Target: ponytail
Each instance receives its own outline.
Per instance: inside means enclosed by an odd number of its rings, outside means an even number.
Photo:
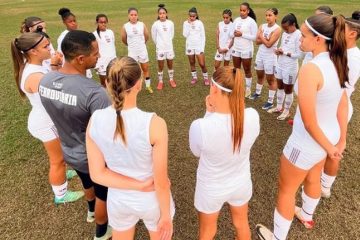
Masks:
[[[13,64],[14,72],[14,76],[17,87],[22,98],[23,96],[24,98],[25,94],[21,89],[21,82],[22,75],[25,65],[26,61],[24,61],[24,56],[22,52],[16,47],[18,39],[15,39],[15,40],[11,42],[11,51]]]

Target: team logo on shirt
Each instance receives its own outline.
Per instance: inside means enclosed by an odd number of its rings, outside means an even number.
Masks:
[[[167,29],[166,25],[162,25],[163,31],[165,31],[166,33]]]
[[[188,49],[187,52],[190,53],[191,53],[191,49]]]
[[[61,89],[63,85],[62,83],[55,82],[51,83],[53,84],[54,88],[59,89]]]
[[[133,27],[132,30],[133,34],[138,34],[138,31],[136,27]]]
[[[110,37],[106,35],[105,38],[106,42],[108,43],[112,42],[111,41]]]

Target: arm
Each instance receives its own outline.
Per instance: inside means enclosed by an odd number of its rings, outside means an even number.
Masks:
[[[243,38],[248,40],[255,41],[257,37],[258,29],[255,21],[252,21],[250,27],[250,33],[248,34],[242,34],[242,36]]]
[[[269,39],[265,38],[262,34],[260,36],[261,42],[268,48],[272,47],[276,41],[280,38],[281,30],[279,27],[278,29],[277,29],[273,32],[272,33],[271,35],[270,33],[270,37]]]
[[[125,26],[123,26],[121,30],[121,38],[123,43],[127,46],[127,34],[125,28]]]
[[[202,22],[200,22],[201,38],[200,40],[202,45],[202,50],[204,53],[205,47],[205,45],[206,39],[204,26]]]
[[[293,59],[297,59],[301,58],[302,55],[302,51],[300,49],[300,42],[301,44],[300,39],[301,35],[298,35],[300,36],[296,38],[295,43],[295,51],[293,52],[288,52],[283,54],[285,54],[289,57]]]
[[[165,121],[161,118],[155,115],[152,119],[150,125],[150,142],[153,146],[153,151],[152,155],[153,161],[154,181],[155,189],[160,208],[160,219],[158,225],[158,231],[160,231],[161,239],[170,239],[172,235],[173,228],[172,223],[172,219],[170,209],[170,183],[168,177],[168,171],[167,167],[168,161],[168,134],[167,127]]]
[[[319,69],[315,64],[310,63],[305,65],[300,69],[298,81],[299,92],[298,97],[298,101],[299,107],[301,114],[302,120],[305,128],[310,135],[328,154],[332,158],[338,157],[339,153],[337,149],[327,138],[319,126],[318,121],[316,115],[316,98],[318,90],[322,88],[323,82],[323,78],[321,73]]]
[[[200,124],[199,118],[198,120],[193,121],[190,127],[189,134],[189,146],[191,151],[195,157],[200,157],[201,152],[202,148],[202,140]]]
[[[183,35],[186,39],[189,35],[190,31],[189,25],[187,21],[186,20],[183,24]]]
[[[220,52],[219,49],[220,51],[219,38],[220,33],[219,29],[219,25],[216,30],[216,48],[219,52],[220,54]]]
[[[144,31],[143,35],[144,33],[145,43],[149,40],[149,32],[145,24],[143,24],[144,26]]]
[[[262,43],[262,41],[260,36],[264,35],[263,34],[262,30],[262,26],[260,24],[259,29],[257,32],[256,39],[255,41],[257,45],[263,44]]]
[[[108,187],[124,189],[143,191],[151,191],[153,183],[152,178],[144,182],[139,181],[125,176],[112,171],[106,167],[104,157],[100,150],[96,144],[90,136],[91,121],[90,121],[87,128],[86,137],[86,145],[87,153],[90,175],[92,180],[97,183]]]
[[[27,92],[30,93],[34,93],[38,92],[39,85],[41,80],[44,75],[44,74],[40,72],[36,72],[31,74],[26,78],[24,87]]]
[[[156,22],[152,25],[151,32],[152,39],[156,46],[157,31],[156,30]]]
[[[344,150],[345,150],[346,146],[347,124],[348,126],[348,98],[345,90],[344,89],[338,108],[337,113],[337,117],[340,127],[340,137],[339,141],[336,146],[337,146],[341,154]]]
[[[170,23],[171,28],[170,32],[171,40],[173,40],[174,36],[174,25],[172,21],[171,20],[171,25]]]

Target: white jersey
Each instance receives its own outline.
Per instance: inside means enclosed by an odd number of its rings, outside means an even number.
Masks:
[[[206,37],[205,36],[205,31],[203,23],[199,20],[196,20],[189,23],[189,21],[185,21],[183,24],[183,35],[186,39],[186,49],[192,50],[193,49],[199,50],[200,52],[204,52],[205,46]]]
[[[236,18],[234,22],[234,31],[238,31],[242,32],[242,36],[240,37],[235,37],[234,40],[233,50],[238,51],[249,51],[253,52],[254,51],[254,47],[253,43],[256,39],[256,37],[258,29],[257,25],[254,19],[248,16],[248,17],[244,19],[240,17]]]
[[[260,44],[259,48],[258,49],[258,53],[256,54],[260,55],[259,54],[265,58],[268,57],[272,57],[276,54],[274,52],[278,44],[279,40],[279,38],[272,46],[268,48],[264,44]],[[275,23],[273,26],[269,27],[268,26],[267,22],[266,24],[262,24],[261,27],[263,33],[263,37],[267,39],[270,39],[271,35],[279,28],[280,28],[278,24]]]
[[[106,65],[113,59],[116,58],[115,38],[114,35],[113,31],[109,29],[104,30],[106,31],[99,31],[99,33],[96,31],[93,32],[94,36],[95,36],[98,43],[99,48],[100,58],[98,59],[98,63],[102,63]]]
[[[115,109],[111,106],[104,109],[97,110],[93,113],[90,128],[90,136],[99,148],[103,155],[107,166],[110,170],[135,179],[142,181],[154,176],[153,167],[152,146],[150,142],[150,124],[154,114],[142,111],[137,108],[130,109],[121,111],[121,115],[124,120],[127,145],[124,145],[123,141],[119,139],[114,141],[114,134],[116,127],[116,121],[117,117]],[[108,200],[116,201],[138,211],[143,211],[159,207],[157,197],[155,191],[149,192],[143,192],[132,190],[128,190],[113,188],[108,188]]]
[[[349,83],[346,83],[346,92],[349,99],[348,98],[349,106],[349,111],[348,120],[350,121],[353,112],[353,108],[352,103],[350,98],[355,89],[355,85],[358,80],[360,77],[360,51],[358,47],[353,47],[355,48],[348,49],[347,52],[348,61],[349,75],[348,73],[349,79]]]
[[[278,67],[283,70],[289,70],[287,71],[297,72],[298,68],[298,59],[301,57],[302,53],[300,49],[300,42],[301,34],[300,30],[296,29],[293,33],[288,33],[284,32],[282,35],[280,48],[283,50],[283,54],[278,57]],[[291,57],[287,56],[288,53],[290,53]]]
[[[156,20],[152,26],[151,31],[151,35],[154,42],[156,46],[156,51],[159,52],[169,52],[173,51],[173,43],[172,41],[174,37],[174,23],[170,20],[166,20],[164,21]]]
[[[130,22],[124,24],[124,26],[127,36],[127,38],[128,52],[136,55],[140,55],[142,53],[146,51],[146,45],[145,41],[144,30],[145,26],[143,22],[138,21],[134,24]]]
[[[211,113],[207,113],[204,118],[198,119],[193,122],[190,128],[189,138],[190,148],[194,155],[199,158],[199,165],[197,171],[197,189],[199,186],[202,190],[218,196],[225,195],[238,189],[239,183],[251,181],[250,164],[250,150],[256,139],[259,134],[260,129],[259,120],[259,116],[256,110],[252,108],[246,108],[244,116],[244,130],[239,152],[233,152],[232,129],[231,125],[232,119],[230,114]]]
[[[222,49],[229,49],[229,46],[232,39],[233,28],[233,24],[234,23],[230,22],[227,24],[226,25],[224,21],[222,21],[218,23],[219,39],[219,47]]]
[[[331,143],[335,145],[338,141],[340,137],[340,127],[337,118],[337,111],[340,100],[344,90],[340,86],[338,75],[334,65],[329,56],[329,52],[323,52],[314,57],[310,62],[316,65],[320,69],[323,79],[323,87],[317,92],[316,101],[316,116],[318,125]],[[299,108],[297,105],[292,134],[288,140],[297,148],[310,154],[313,153],[317,154],[322,153],[326,156],[326,151],[315,141],[307,131],[304,126]],[[295,82],[295,93],[298,94],[298,81]]]

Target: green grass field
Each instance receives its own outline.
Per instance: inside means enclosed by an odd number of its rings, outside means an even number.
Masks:
[[[52,199],[53,195],[47,178],[48,160],[41,143],[32,137],[27,130],[27,119],[30,109],[28,101],[20,99],[13,77],[10,53],[10,41],[19,34],[20,24],[26,16],[38,16],[46,20],[48,32],[55,47],[57,37],[64,28],[57,12],[60,7],[68,7],[76,14],[80,30],[95,31],[95,15],[102,12],[108,15],[110,22],[108,27],[116,33],[118,55],[126,55],[127,51],[124,45],[120,43],[120,28],[127,20],[127,8],[133,6],[139,8],[139,16],[149,29],[157,17],[157,6],[161,1],[74,1],[15,0],[0,0],[0,10],[2,22],[0,44],[0,83],[2,87],[0,94],[0,192],[0,239],[92,239],[96,225],[86,223],[86,200],[79,201],[73,204],[54,206]],[[206,63],[211,74],[215,49],[215,31],[217,23],[222,20],[221,12],[226,8],[232,9],[234,17],[238,16],[239,2],[226,0],[220,1],[205,1],[164,1],[169,12],[169,18],[175,22],[175,78],[179,84],[175,90],[166,85],[163,91],[148,95],[144,91],[140,94],[139,107],[148,111],[155,111],[167,121],[170,136],[169,153],[169,172],[172,183],[172,191],[176,205],[176,215],[174,221],[174,239],[179,240],[197,239],[198,221],[193,202],[197,161],[190,152],[188,145],[188,130],[192,121],[204,115],[204,99],[209,90],[199,82],[196,86],[190,86],[190,76],[188,62],[184,52],[185,41],[182,35],[182,23],[187,17],[189,7],[196,6],[206,29]],[[360,108],[360,95],[357,91],[352,98],[355,110],[348,132],[348,146],[339,176],[335,184],[331,198],[320,202],[315,217],[316,225],[313,230],[307,230],[297,221],[293,222],[288,239],[360,239],[360,197],[359,176]],[[278,122],[275,117],[264,112],[260,107],[267,97],[267,87],[263,91],[263,99],[253,102],[247,102],[247,106],[256,108],[261,116],[261,133],[252,151],[251,162],[254,194],[250,202],[249,218],[252,231],[258,222],[271,227],[276,196],[279,157],[292,128],[285,122]],[[277,7],[279,11],[278,22],[286,13],[293,12],[301,22],[320,5],[330,5],[336,14],[350,15],[353,10],[360,9],[359,0],[339,1],[263,1],[257,0],[250,2],[258,17],[258,23],[265,22],[264,11],[270,7]],[[217,239],[225,240],[235,238],[227,205],[225,206],[219,218]],[[156,66],[154,45],[150,40],[148,47],[154,90],[156,86]],[[136,239],[148,239],[144,226],[140,224],[137,233]],[[70,189],[81,189],[80,180],[76,178],[70,182]],[[253,239],[257,239],[253,230]]]

